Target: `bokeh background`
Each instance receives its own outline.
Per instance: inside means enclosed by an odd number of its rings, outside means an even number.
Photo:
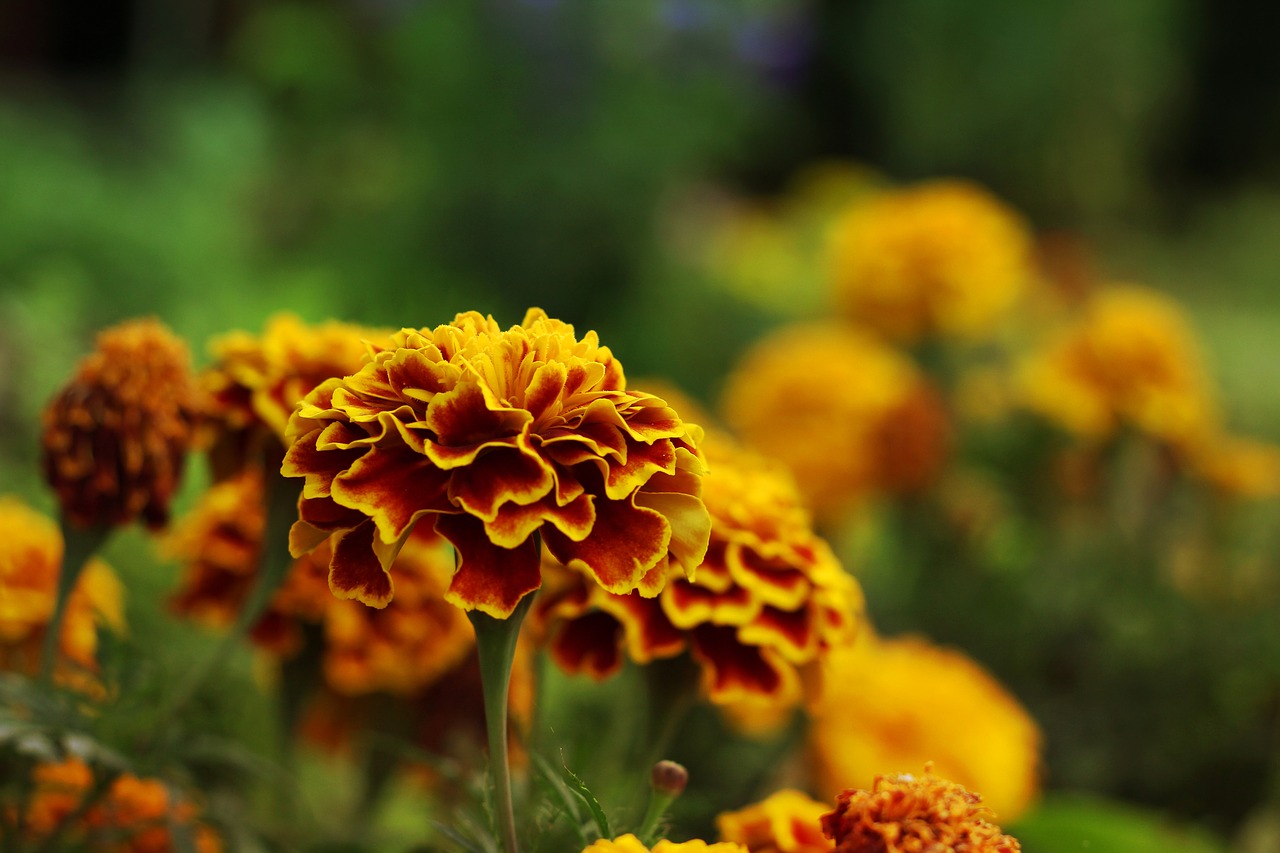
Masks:
[[[718,283],[690,258],[689,240],[724,199],[774,198],[812,168],[839,162],[895,183],[955,175],[977,180],[1022,212],[1080,277],[1143,282],[1176,296],[1195,322],[1232,425],[1261,439],[1280,440],[1277,315],[1280,310],[1280,63],[1263,6],[1170,0],[1046,0],[1042,2],[927,0],[622,0],[333,0],[322,2],[9,0],[0,5],[0,447],[2,489],[38,494],[38,412],[101,327],[134,315],[158,315],[194,346],[233,327],[258,330],[275,311],[388,326],[434,325],[472,308],[515,323],[531,304],[602,336],[636,376],[673,376],[691,393],[714,400],[740,353],[766,330],[816,305],[809,290],[775,301]],[[1090,792],[1234,837],[1252,830],[1275,797],[1280,685],[1273,505],[1261,504],[1233,521],[1231,547],[1248,548],[1255,593],[1203,608],[1168,586],[1088,571],[1118,553],[1093,541],[1043,567],[1035,529],[1004,529],[999,561],[969,565],[963,575],[913,565],[888,536],[842,543],[843,554],[865,565],[870,610],[884,631],[916,630],[966,650],[1008,684],[1046,729],[1047,787]]]

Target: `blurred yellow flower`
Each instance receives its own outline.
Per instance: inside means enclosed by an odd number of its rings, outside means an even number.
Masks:
[[[1,496],[0,501],[0,669],[33,675],[39,670],[42,640],[53,611],[64,542],[56,524],[15,497]],[[121,633],[124,628],[122,587],[117,577],[100,559],[89,559],[69,598],[61,628],[55,677],[63,683],[79,687],[93,683],[88,677],[97,670],[98,628],[107,627]]]
[[[824,670],[823,695],[812,709],[810,744],[819,795],[832,796],[843,786],[869,786],[876,775],[888,768],[911,767],[934,761],[941,774],[983,794],[988,804],[1004,819],[1013,819],[1025,809],[1038,790],[1040,731],[1023,707],[987,672],[958,651],[936,647],[919,638],[879,639],[867,633],[854,645],[834,651]]]
[[[931,336],[976,338],[990,332],[1021,296],[1032,277],[1032,238],[1021,217],[979,186],[949,179],[888,191],[853,205],[831,225],[829,266],[835,304],[845,315],[894,339],[908,342]]]
[[[795,477],[804,500],[822,519],[834,519],[878,494],[913,491],[929,484],[947,455],[949,426],[941,398],[906,357],[866,334],[835,323],[806,323],[781,328],[759,341],[742,357],[727,382],[722,402],[725,419],[747,443],[783,463]]]
[[[657,842],[651,850],[634,835],[628,834],[612,840],[600,839],[584,849],[581,853],[750,853],[747,849],[738,844],[730,843],[709,843],[699,840],[695,840],[678,843],[664,840]]]
[[[722,813],[716,819],[717,830],[721,840],[743,844],[751,853],[828,853],[833,846],[821,830],[821,817],[832,810],[829,805],[819,802],[799,791],[787,789],[776,792],[761,802],[737,811]]]
[[[1020,843],[989,821],[990,811],[982,805],[982,797],[959,785],[934,775],[927,764],[925,774],[919,777],[907,774],[877,776],[870,790],[846,789],[839,794],[834,811],[822,817],[823,832],[836,843],[831,853],[1016,853],[1022,849]]]
[[[1237,436],[1221,435],[1212,438],[1193,450],[1190,464],[1194,473],[1223,495],[1244,498],[1265,498],[1280,494],[1280,447],[1259,441]]]

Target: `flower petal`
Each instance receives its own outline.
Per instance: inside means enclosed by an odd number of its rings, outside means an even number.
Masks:
[[[445,597],[451,603],[466,610],[477,609],[496,618],[508,618],[522,598],[541,586],[540,559],[535,539],[531,538],[517,548],[508,549],[495,546],[486,535],[483,523],[467,515],[439,515],[436,520],[436,531],[453,544],[458,554],[459,564]]]
[[[367,521],[352,529],[340,532],[334,536],[332,561],[330,565],[329,586],[334,595],[341,599],[356,599],[367,605],[379,608],[385,607],[391,600],[393,592],[393,584],[389,573],[383,569],[373,550],[375,527],[371,521]]]
[[[458,512],[447,497],[448,475],[408,448],[384,441],[334,478],[332,489],[334,500],[373,519],[383,542],[399,540],[416,519],[427,513],[442,512]]]
[[[635,590],[639,581],[666,555],[671,536],[670,526],[659,512],[636,506],[629,500],[613,501],[599,498],[595,502],[596,520],[589,535],[582,542],[574,542],[555,528],[544,528],[543,537],[548,548],[558,561],[571,568],[587,569],[609,592],[624,593]]]

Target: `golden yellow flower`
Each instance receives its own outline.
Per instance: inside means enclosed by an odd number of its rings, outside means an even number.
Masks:
[[[381,607],[392,599],[391,560],[411,529],[423,518],[455,546],[460,562],[446,596],[456,606],[506,619],[522,598],[542,585],[538,538],[560,562],[587,570],[606,590],[657,595],[671,568],[690,570],[702,560],[711,522],[699,496],[703,465],[695,446],[700,433],[655,397],[628,391],[621,366],[591,331],[579,341],[572,327],[531,308],[522,324],[503,331],[492,318],[471,311],[433,330],[402,330],[355,375],[326,381],[311,393],[289,423],[291,441],[281,473],[306,479],[290,544],[296,556],[333,536],[330,585],[337,595]]]
[[[737,811],[722,813],[716,819],[717,830],[722,840],[742,844],[752,853],[829,853],[833,846],[822,832],[821,817],[832,810],[830,806],[815,800],[800,791],[787,789],[776,792],[761,802]]]
[[[1172,300],[1151,290],[1130,286],[1117,286],[1097,292],[1085,305],[1083,315],[1053,336],[1042,349],[1028,357],[1020,367],[1018,378],[1019,396],[1028,408],[1070,432],[1088,440],[1104,441],[1124,425],[1181,449],[1200,443],[1217,429],[1218,413],[1212,389],[1204,369],[1198,343],[1181,310]]]
[[[62,537],[55,523],[12,496],[0,496],[0,669],[34,675],[39,669],[43,638],[53,611],[63,548]],[[83,685],[85,676],[96,671],[98,631],[101,626],[123,631],[122,587],[119,581],[103,561],[93,558],[86,565],[69,598],[61,628],[56,676],[64,683]]]
[[[72,381],[49,403],[43,414],[43,462],[45,478],[57,494],[64,516],[77,526],[122,525],[140,517],[153,530],[167,524],[170,502],[179,484],[185,457],[194,439],[202,405],[186,346],[157,320],[134,320],[101,332],[96,350],[81,362]]]
[[[551,655],[566,670],[604,678],[619,668],[623,651],[640,664],[688,650],[702,670],[704,691],[717,704],[762,699],[772,706],[793,707],[801,700],[801,670],[821,658],[829,648],[849,642],[862,611],[861,590],[813,529],[792,480],[781,467],[733,443],[726,435],[712,432],[703,444],[711,470],[704,479],[703,499],[712,518],[710,547],[693,578],[673,577],[656,599],[609,593],[580,575],[554,584],[538,605],[539,621],[549,625]]]
[[[297,316],[285,313],[271,317],[261,337],[236,331],[215,339],[210,346],[215,362],[202,373],[202,382],[212,401],[210,422],[216,437],[211,455],[219,479],[243,467],[251,459],[265,461],[269,467],[278,466],[286,444],[286,429],[290,415],[304,397],[325,380],[354,373],[362,367],[368,348],[364,340],[381,340],[389,336],[389,331],[374,330],[334,321],[313,325],[304,324]]]
[[[394,561],[399,593],[390,607],[380,610],[333,597],[328,584],[329,547],[325,544],[296,560],[250,635],[260,647],[287,657],[300,651],[305,624],[323,626],[323,674],[330,688],[341,694],[352,695],[380,691],[408,695],[432,682],[470,653],[475,635],[465,615],[443,599],[453,568],[453,556],[447,544],[425,528],[410,537]],[[167,551],[186,564],[183,584],[171,603],[178,612],[219,627],[231,624],[247,600],[257,576],[264,524],[261,475],[249,468],[236,477],[211,487],[191,514],[180,521],[166,541]]]
[[[847,789],[840,793],[834,811],[822,817],[823,832],[836,843],[832,853],[1019,853],[1020,843],[989,821],[990,811],[982,805],[982,797],[959,785],[934,775],[927,765],[922,777],[909,775],[877,776],[870,790]]]
[[[830,237],[830,272],[836,305],[849,317],[899,341],[915,341],[927,336],[974,337],[988,333],[1022,295],[1032,277],[1033,243],[1027,226],[1019,215],[980,187],[960,180],[931,182],[890,191],[852,205],[832,226]]]
[[[1244,498],[1264,498],[1280,494],[1280,447],[1270,444],[1238,436],[1221,435],[1212,437],[1201,446],[1192,451],[1191,466],[1194,472],[1216,490],[1226,495]]]
[[[699,840],[693,840],[684,842],[658,841],[651,850],[634,835],[628,834],[612,840],[600,839],[584,849],[581,853],[749,853],[746,848],[734,843],[709,843]]]
[[[749,444],[785,464],[796,479],[806,503],[822,518],[835,518],[877,494],[915,490],[931,482],[947,453],[949,428],[941,399],[907,358],[869,336],[838,324],[810,323],[785,327],[767,336],[746,352],[727,382],[722,405],[726,421]]]
[[[934,761],[940,773],[982,794],[1002,818],[1013,819],[1024,810],[1037,792],[1040,740],[1039,729],[1021,705],[987,672],[961,653],[933,646],[918,638],[880,639],[866,634],[852,646],[837,650],[828,657],[822,698],[813,706],[810,745],[820,795],[830,796],[846,785],[866,786],[884,768],[917,766]]]
[[[66,821],[72,821],[62,840],[75,848],[112,853],[171,853],[176,849],[170,828],[171,823],[191,824],[197,853],[217,853],[222,850],[221,840],[212,829],[198,820],[196,807],[188,802],[172,804],[169,787],[159,780],[139,778],[130,774],[121,775],[112,782],[104,797],[81,814],[77,814],[83,797],[93,784],[93,772],[81,759],[72,757],[62,762],[36,766],[34,773],[34,785],[24,824],[30,840],[34,843],[46,838]]]

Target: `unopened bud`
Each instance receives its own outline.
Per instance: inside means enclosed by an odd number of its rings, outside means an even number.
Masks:
[[[674,799],[682,794],[688,783],[688,771],[681,764],[668,760],[661,760],[654,765],[651,772],[651,783],[654,790],[660,794],[664,794]]]

